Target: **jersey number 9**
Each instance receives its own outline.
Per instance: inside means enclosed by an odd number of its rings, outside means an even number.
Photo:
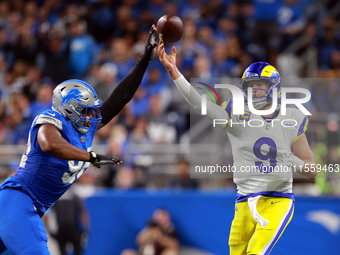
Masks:
[[[255,164],[258,169],[263,173],[268,173],[272,172],[275,167],[277,163],[276,157],[277,155],[277,148],[275,142],[271,139],[267,137],[262,137],[255,142],[253,149],[253,151],[256,157],[262,161],[260,161],[256,161]],[[262,145],[268,145],[269,147],[269,152],[266,154],[262,154],[261,149]],[[264,167],[262,162],[268,160],[268,158],[270,163],[270,167],[266,166],[265,165]]]

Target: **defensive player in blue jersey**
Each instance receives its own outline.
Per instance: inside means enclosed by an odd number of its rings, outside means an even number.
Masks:
[[[68,80],[58,85],[53,92],[53,104],[52,109],[39,114],[33,122],[29,134],[27,151],[23,156],[17,174],[7,179],[0,187],[0,255],[7,249],[14,254],[27,255],[50,254],[47,247],[47,238],[44,225],[40,218],[83,173],[89,167],[90,163],[97,167],[106,164],[120,164],[122,161],[97,154],[91,150],[92,142],[95,131],[104,126],[121,111],[124,106],[129,102],[138,88],[149,63],[154,54],[156,45],[155,36],[155,29],[153,25],[146,43],[144,52],[138,62],[130,73],[116,88],[108,98],[101,104],[97,97],[95,90],[88,83],[78,80]]]

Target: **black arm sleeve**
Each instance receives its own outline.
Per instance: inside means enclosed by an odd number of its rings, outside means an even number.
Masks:
[[[102,119],[101,123],[105,125],[110,122],[112,118],[114,118],[131,99],[137,90],[141,82],[150,60],[150,57],[146,56],[147,55],[142,55],[140,59],[130,73],[122,80],[111,94],[103,103],[101,109]]]

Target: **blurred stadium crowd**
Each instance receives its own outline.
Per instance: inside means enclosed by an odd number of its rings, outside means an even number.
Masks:
[[[83,79],[92,85],[102,101],[129,72],[142,52],[150,27],[164,14],[176,14],[184,20],[184,36],[176,45],[177,51],[177,64],[186,77],[206,78],[223,77],[240,78],[246,67],[254,61],[266,61],[277,67],[283,77],[340,78],[340,59],[339,6],[336,0],[314,1],[310,0],[189,0],[184,2],[177,0],[76,0],[72,1],[54,0],[39,0],[33,1],[14,0],[0,2],[0,144],[26,144],[30,124],[38,113],[51,108],[52,91],[57,84],[69,78]],[[132,146],[140,144],[171,144],[182,143],[189,128],[189,107],[179,94],[156,56],[151,62],[143,81],[133,100],[111,124],[97,132],[95,144],[104,146],[107,153],[125,161],[125,166],[105,169],[99,174],[96,169],[90,169],[82,178],[81,182],[91,187],[98,186],[124,188],[149,187],[200,187],[200,182],[188,178],[188,162],[178,158],[177,176],[169,178],[160,184],[150,183],[147,164],[137,164],[139,153],[128,157],[124,154]],[[340,90],[339,79],[333,82],[324,86],[311,85],[313,116],[311,120],[314,126],[309,138],[319,164],[339,162],[337,123],[340,106],[339,102]],[[334,184],[328,188],[325,177],[319,185],[323,192],[334,192]],[[307,72],[305,66],[315,61],[317,67]],[[312,48],[317,52],[315,58],[305,58]],[[2,166],[1,174],[6,173],[6,167]],[[9,167],[16,169],[17,164]],[[328,113],[321,116],[316,113]]]

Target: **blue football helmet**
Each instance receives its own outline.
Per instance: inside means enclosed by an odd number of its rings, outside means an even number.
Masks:
[[[97,130],[100,124],[102,119],[100,110],[101,104],[94,89],[87,83],[83,81],[74,79],[63,82],[56,87],[53,92],[53,98],[52,109],[59,112],[73,125],[76,130],[83,134],[87,133],[89,130],[93,131]]]
[[[258,80],[262,81],[268,84],[268,89],[267,87],[265,96],[257,96],[256,93],[259,90],[264,90],[260,88],[252,88],[255,90],[255,94],[253,97],[253,105],[255,109],[260,109],[272,102],[273,96],[273,88],[277,88],[277,95],[280,99],[281,91],[281,80],[280,75],[276,69],[268,63],[264,62],[255,62],[248,67],[244,72],[240,84],[241,90],[242,90],[245,98],[247,101],[247,92],[249,81]]]

